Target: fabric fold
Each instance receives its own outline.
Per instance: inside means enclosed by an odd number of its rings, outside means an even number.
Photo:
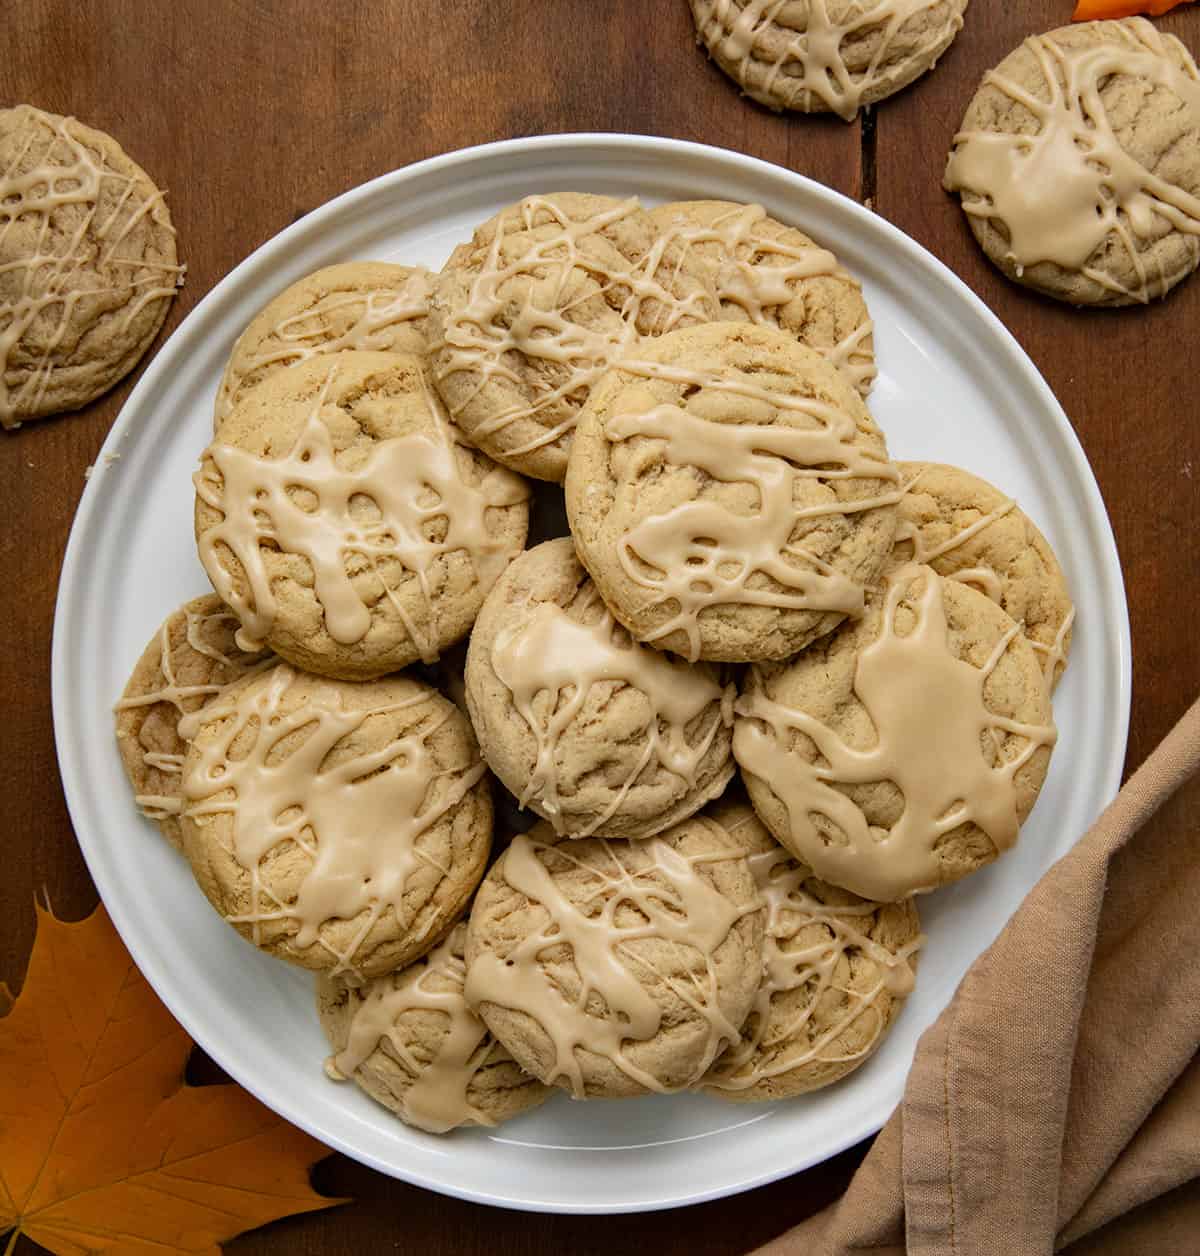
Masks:
[[[920,1039],[901,1107],[884,1128],[843,1198],[766,1247],[762,1256],[863,1252],[1037,1256],[1072,1245],[1072,1254],[1136,1249],[1107,1248],[1105,1231],[1153,1235],[1153,1200],[1160,1199],[1164,1245],[1143,1250],[1173,1252],[1171,1236],[1193,1208],[1187,1184],[1200,1175],[1200,1083],[1193,1058],[1200,1044],[1200,963],[1196,962],[1200,884],[1200,789],[1186,783],[1200,764],[1200,706],[1198,701],[1138,771],[1084,837],[1040,880],[992,946],[971,966],[948,1009]]]

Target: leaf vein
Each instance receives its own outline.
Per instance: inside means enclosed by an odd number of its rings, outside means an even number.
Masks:
[[[73,1105],[74,1096],[80,1091],[78,1087],[70,1098],[63,1093],[51,1068],[50,1072],[65,1109],[59,1117],[57,1126],[39,1166],[26,1200],[34,1198],[62,1134],[66,1117]],[[114,1021],[114,1010],[130,983],[131,974],[137,971],[131,960],[117,992],[106,1011],[104,1023],[89,1050],[80,1043],[80,1049],[86,1052],[86,1061],[89,1065],[94,1058],[97,1047]],[[47,1062],[49,1058],[48,1045],[39,1020],[38,1032],[46,1051]],[[57,958],[52,956],[51,964],[57,972]]]

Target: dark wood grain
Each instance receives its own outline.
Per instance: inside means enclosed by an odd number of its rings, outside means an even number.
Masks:
[[[952,138],[981,77],[1029,34],[1056,26],[1073,5],[1024,0],[993,4],[975,2],[961,36],[935,72],[917,88],[878,108],[875,131],[875,209],[930,249],[973,288],[1012,331],[1054,389],[1085,447],[1110,514],[1126,578],[1133,642],[1133,705],[1128,764],[1139,764],[1200,691],[1200,651],[1185,622],[1195,609],[1200,549],[1195,523],[1200,506],[1200,432],[1193,393],[1194,359],[1187,343],[1200,315],[1200,282],[1186,283],[1157,305],[1120,310],[1078,311],[1009,283],[986,259],[972,237],[956,200],[941,189],[941,178]],[[1169,16],[1159,23],[1200,51],[1200,13],[1188,9]]]
[[[864,166],[860,127],[835,120],[776,117],[744,100],[696,48],[683,0],[472,0],[337,4],[203,0],[26,0],[6,14],[18,34],[0,63],[0,105],[28,101],[111,131],[167,190],[190,275],[163,335],[244,255],[296,218],[357,183],[412,161],[470,144],[542,131],[613,130],[677,136],[744,151],[806,173],[854,197],[873,193],[875,207],[950,264],[1007,322],[1046,375],[1077,425],[1109,505],[1127,573],[1134,632],[1135,679],[1131,761],[1141,759],[1200,687],[1200,652],[1196,644],[1200,438],[1194,415],[1191,335],[1200,307],[1200,280],[1151,310],[1090,315],[1063,310],[1008,285],[981,257],[939,180],[948,143],[979,76],[1025,35],[1067,19],[1070,0],[974,0],[964,34],[934,75],[877,110]],[[0,881],[0,979],[18,986],[31,944],[35,895],[69,918],[89,911],[96,898],[72,834],[58,782],[49,707],[49,653],[58,570],[85,473],[134,379],[82,412],[0,436],[0,573],[5,591],[0,679],[4,700],[5,875]],[[317,1170],[321,1188],[357,1201],[335,1212],[281,1222],[229,1245],[240,1254],[401,1252],[501,1256],[554,1252],[738,1253],[833,1199],[864,1153],[860,1147],[813,1171],[737,1198],[676,1213],[582,1220],[489,1210],[409,1188],[336,1156]],[[1200,13],[1181,13],[1165,24],[1200,46]]]

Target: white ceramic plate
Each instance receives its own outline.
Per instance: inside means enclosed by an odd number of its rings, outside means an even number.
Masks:
[[[876,1131],[897,1104],[918,1036],[944,1007],[969,963],[991,942],[1030,887],[1082,832],[1116,790],[1124,754],[1130,695],[1130,645],[1123,585],[1113,537],[1094,478],[1062,408],[1010,335],[966,287],[918,245],[858,204],[795,174],[745,156],[688,143],[630,136],[576,135],[514,140],[427,160],[357,188],[302,219],[253,254],[204,299],[157,355],[116,421],[81,501],[63,567],[53,642],[53,705],[62,778],[75,829],[104,902],[140,969],[193,1038],[249,1091],[329,1145],[400,1179],[470,1199],[532,1210],[610,1212],[665,1208],[741,1191],[817,1163]],[[210,435],[212,399],[232,341],[265,300],[302,275],[335,261],[370,257],[439,267],[455,243],[496,210],[530,192],[562,189],[641,195],[647,202],[707,197],[763,203],[771,214],[808,231],[862,278],[874,318],[880,374],[870,402],[896,457],[949,461],[982,473],[1020,501],[1056,547],[1079,607],[1071,664],[1054,702],[1061,738],[1046,787],[1017,848],[992,867],[921,902],[928,940],[916,989],[882,1049],[848,1080],[816,1095],[774,1105],[735,1106],[694,1094],[576,1105],[563,1095],[497,1131],[462,1131],[443,1139],[408,1129],[352,1087],[328,1082],[320,1069],[327,1049],[314,1012],[311,977],[254,951],[210,910],[183,862],[135,812],[114,744],[110,709],[147,640],[167,612],[208,588],[193,545],[190,475]]]

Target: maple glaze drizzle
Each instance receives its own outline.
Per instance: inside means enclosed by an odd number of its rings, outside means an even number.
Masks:
[[[401,971],[372,981],[362,990],[348,1030],[346,1045],[326,1060],[325,1072],[334,1080],[348,1080],[384,1042],[412,1077],[400,1100],[399,1116],[407,1123],[432,1133],[444,1133],[463,1124],[493,1126],[496,1122],[469,1100],[470,1084],[497,1047],[483,1022],[468,1008],[463,993],[466,971],[463,953],[467,925],[459,923],[447,938],[420,960]],[[417,1058],[400,1032],[399,1022],[407,1013],[424,1011],[437,1013],[447,1022],[432,1058],[427,1063]]]
[[[175,707],[180,719],[197,708],[196,698],[200,706],[240,678],[264,670],[276,661],[272,656],[263,658],[239,652],[239,657],[232,657],[203,638],[205,625],[237,622],[236,617],[226,609],[211,613],[200,613],[185,607],[185,639],[188,647],[225,668],[226,680],[222,683],[181,685],[177,682],[170,638],[170,628],[173,616],[164,621],[159,631],[159,673],[162,683],[152,691],[120,699],[112,708],[117,712],[165,703]],[[181,795],[137,794],[134,801],[147,818],[156,821],[180,814],[183,804]],[[181,776],[185,755],[142,749],[142,760],[146,766],[172,776]]]
[[[624,1044],[648,1041],[660,1033],[664,1012],[641,982],[645,973],[663,982],[706,1024],[707,1039],[695,1077],[705,1072],[726,1044],[738,1041],[738,1030],[721,1009],[713,955],[739,918],[761,908],[757,900],[739,909],[696,870],[698,866],[743,857],[745,851],[724,849],[686,857],[658,836],[630,843],[591,839],[603,851],[604,861],[581,863],[568,844],[551,847],[523,834],[515,839],[496,868],[510,887],[545,910],[546,922],[516,943],[504,957],[487,948],[473,958],[467,972],[466,999],[471,1007],[489,1004],[525,1013],[539,1025],[553,1044],[554,1061],[543,1080],[551,1085],[563,1081],[577,1099],[585,1096],[585,1081],[577,1054],[580,1049],[604,1058],[646,1090],[664,1093],[670,1088],[630,1058]],[[666,940],[683,954],[702,957],[705,972],[677,980],[658,970],[630,944],[650,938]],[[537,854],[550,849],[595,877],[596,889],[581,906],[565,896]],[[580,979],[579,995],[569,1000],[541,962],[542,953],[566,944]],[[587,1010],[593,995],[603,1001],[604,1015]]]
[[[632,641],[618,644],[616,623],[591,585],[576,618],[552,602],[540,602],[528,617],[498,633],[491,651],[492,670],[511,693],[514,706],[535,736],[537,751],[532,774],[518,801],[523,808],[534,798],[560,835],[569,830],[572,837],[586,837],[602,828],[618,810],[635,781],[653,761],[695,789],[696,774],[719,729],[732,725],[734,685],[721,686],[713,676]],[[649,706],[643,753],[605,810],[581,829],[569,824],[558,788],[557,748],[560,737],[582,710],[592,686],[605,681],[629,686],[644,695]],[[689,742],[688,729],[715,705],[710,724]],[[534,703],[542,693],[549,697],[545,718],[539,716]]]
[[[225,916],[233,924],[249,924],[256,945],[261,941],[261,924],[270,921],[295,922],[295,948],[323,947],[334,960],[331,973],[355,972],[354,957],[376,922],[390,907],[401,924],[408,921],[403,895],[417,864],[424,863],[444,876],[450,871],[419,845],[422,837],[461,802],[485,773],[480,760],[451,771],[438,770],[427,743],[455,712],[438,712],[431,693],[422,692],[404,701],[362,710],[346,710],[336,689],[313,692],[295,711],[283,711],[283,702],[298,673],[281,663],[264,683],[254,684],[185,718],[182,735],[192,740],[202,723],[215,731],[202,745],[194,742],[183,774],[184,816],[193,820],[216,815],[232,816],[232,855],[249,876],[248,910]],[[434,709],[416,731],[330,766],[325,758],[368,719],[425,705]],[[263,876],[263,861],[283,843],[295,843],[311,860],[293,900],[284,901],[272,892]],[[332,920],[355,920],[363,918],[349,945],[340,953],[329,944],[321,927]],[[249,737],[251,745],[243,751],[240,739]]]
[[[723,307],[731,305],[740,310],[750,323],[779,325],[772,312],[796,299],[798,285],[808,278],[835,277],[854,283],[832,253],[814,244],[799,245],[761,229],[768,216],[761,204],[738,205],[703,225],[681,215],[670,223],[664,233],[668,241],[677,242],[686,249],[709,244],[720,245],[723,260],[715,269],[715,292]],[[872,352],[862,347],[874,330],[869,318],[833,346],[808,345],[844,372],[862,395],[868,393],[877,373]]]
[[[1200,125],[1200,86],[1195,63],[1184,49],[1185,67],[1177,66],[1170,53],[1184,46],[1165,37],[1143,18],[1106,22],[1106,42],[1068,48],[1051,33],[1027,38],[1024,43],[1041,71],[1048,97],[1045,101],[1009,77],[991,70],[983,80],[1033,115],[1040,128],[1033,136],[971,129],[957,133],[945,176],[947,190],[961,192],[966,214],[1001,223],[1008,237],[1007,257],[1018,273],[1045,261],[1081,274],[1109,291],[1143,302],[1165,294],[1172,282],[1161,267],[1151,275],[1136,240],[1149,238],[1162,219],[1189,238],[1194,257],[1200,250],[1200,200],[1148,170],[1121,146],[1102,97],[1103,85],[1114,76],[1127,76],[1169,90],[1191,111],[1194,125]],[[1090,260],[1111,233],[1121,243],[1137,276],[1137,288],[1127,288]]]
[[[867,319],[830,348],[816,350],[845,375],[864,398],[871,390],[878,373],[872,350],[863,349],[864,342],[874,334],[873,320]]]
[[[944,577],[972,587],[997,604],[1001,602],[1003,591],[1002,582],[993,568],[983,565],[961,569],[945,575]],[[1029,639],[1031,646],[1037,647],[1037,643]]]
[[[665,403],[612,413],[604,427],[607,438],[617,443],[639,436],[656,441],[668,465],[695,467],[720,482],[753,484],[759,499],[757,512],[738,516],[716,502],[694,499],[640,521],[622,535],[618,548],[622,569],[630,581],[650,594],[649,606],[675,602],[679,611],[642,639],[656,642],[679,630],[687,635],[689,660],[697,661],[701,647],[699,617],[703,609],[724,603],[862,614],[866,588],[790,539],[799,520],[858,513],[899,502],[900,490],[871,497],[799,506],[793,504],[797,482],[805,478],[826,482],[858,476],[895,483],[900,473],[889,461],[853,443],[860,434],[852,415],[831,403],[767,389],[747,379],[654,362],[625,359],[618,368],[625,374],[751,399],[784,413],[816,420],[817,427],[708,421],[676,404]],[[755,573],[769,577],[776,588],[753,588],[748,585]]]
[[[574,428],[578,410],[592,385],[638,339],[639,326],[652,321],[654,335],[670,331],[687,317],[705,321],[704,293],[677,298],[658,278],[667,244],[661,236],[643,256],[615,267],[580,245],[590,236],[642,209],[635,197],[575,221],[549,196],[524,197],[513,213],[497,222],[484,264],[472,280],[467,304],[447,314],[442,339],[430,345],[431,358],[445,357],[435,368],[438,383],[465,372],[476,386],[449,411],[457,419],[491,381],[501,380],[526,391],[529,399],[499,410],[471,428],[473,439],[493,436],[520,420],[545,416],[544,430],[529,441],[505,450],[506,456],[520,456],[552,444]],[[592,302],[610,292],[622,292],[618,321],[600,330],[591,329],[568,318],[574,303]],[[512,353],[559,368],[544,377],[524,380],[508,362]],[[504,261],[503,247],[513,242],[512,226],[533,236],[526,250]],[[575,272],[586,275],[596,286],[573,300],[564,295]]]
[[[763,978],[741,1042],[721,1055],[704,1084],[718,1090],[741,1091],[816,1061],[853,1065],[871,1055],[889,1020],[880,1006],[881,997],[903,998],[911,992],[916,978],[911,959],[926,941],[922,934],[893,951],[869,937],[870,918],[880,909],[878,903],[825,904],[804,887],[813,874],[779,846],[772,850],[751,853],[748,858],[757,888],[767,906]],[[837,984],[839,963],[853,950],[863,953],[880,968],[880,979],[864,991]],[[827,996],[842,995],[848,1003],[845,1013],[819,1034],[812,1035],[808,1028]],[[773,1010],[774,995],[806,988],[806,1000],[793,1017],[785,1022]],[[830,1054],[847,1048],[841,1040],[848,1030],[869,1013],[873,1018],[872,1030],[849,1056]],[[804,946],[787,947],[797,935],[814,925],[820,927],[816,940]]]
[[[19,273],[20,290],[15,297],[0,297],[0,424],[7,428],[19,426],[18,415],[39,407],[53,371],[52,354],[67,333],[73,313],[82,301],[102,297],[120,297],[129,302],[121,327],[126,329],[148,303],[173,297],[184,276],[184,266],[117,254],[131,231],[148,214],[158,226],[175,231],[161,211],[164,195],[157,190],[138,203],[132,204],[138,185],[134,177],[110,170],[69,130],[72,118],[55,119],[40,110],[22,107],[54,135],[40,164],[21,174],[16,169],[34,143],[33,133],[0,176],[0,246],[16,223],[37,219],[38,233],[34,254],[0,264],[0,275]],[[10,388],[8,378],[12,353],[35,324],[56,316],[57,323],[36,366],[16,389]],[[137,275],[113,287],[89,287],[80,282],[94,267],[106,270],[128,266]],[[65,236],[61,249],[55,246],[53,218],[57,209],[73,205],[85,207],[80,221]],[[95,223],[105,181],[122,189],[116,204],[104,222]],[[66,149],[67,161],[56,164],[50,158],[58,144]],[[98,256],[93,254],[92,243],[99,245]]]
[[[807,713],[771,700],[762,690],[745,695],[738,701],[733,753],[744,770],[768,784],[787,810],[789,830],[798,855],[823,879],[871,899],[887,902],[936,887],[942,878],[937,844],[951,831],[973,822],[1001,853],[1016,842],[1019,827],[1015,776],[1040,748],[1054,746],[1057,734],[1053,724],[1028,724],[993,713],[984,700],[984,685],[1020,629],[1015,623],[999,639],[984,667],[976,668],[951,651],[941,580],[931,568],[905,565],[888,578],[878,638],[858,656],[853,686],[875,729],[876,744],[860,750],[848,746],[829,726]],[[858,805],[834,786],[892,782],[903,796],[904,812],[888,832],[872,827]],[[909,587],[920,578],[924,588],[914,603],[915,625],[906,637],[896,633],[896,612]],[[788,747],[794,733],[804,733],[816,747],[818,758],[812,763]],[[1000,733],[1022,738],[1027,744],[1010,759],[1004,760]],[[825,840],[813,816],[833,824],[845,841]],[[995,764],[985,755],[984,744],[991,746]]]
[[[422,319],[427,315],[431,276],[425,268],[417,267],[397,287],[363,291],[337,291],[329,293],[306,310],[283,317],[251,344],[246,344],[244,335],[235,345],[219,387],[215,418],[218,425],[232,410],[242,380],[264,369],[289,365],[319,355],[348,350],[387,350],[392,346],[389,334],[397,325]],[[328,321],[332,317],[350,320],[341,334],[331,334]]]
[[[1057,671],[1066,664],[1065,642],[1074,624],[1076,616],[1076,609],[1073,604],[1059,625],[1053,642],[1048,644],[1027,637],[1028,642],[1034,650],[1043,657],[1043,673],[1048,689],[1053,686]]]
[[[911,521],[903,518],[897,523],[894,545],[909,544],[912,551],[908,561],[916,565],[928,565],[934,559],[948,554],[1012,511],[1016,505],[1014,499],[1006,499],[1001,505],[937,545],[928,545],[920,528]],[[1003,585],[998,573],[989,566],[980,565],[951,572],[940,573],[944,579],[952,579],[975,588],[999,605],[1002,599]],[[919,481],[920,472],[904,486],[905,494]]]
[[[927,544],[919,527],[909,520],[901,519],[897,526],[895,544],[908,543],[913,547],[909,562],[919,565],[928,565],[935,559],[954,551],[1016,508],[1015,499],[1005,499],[1001,504],[935,546]],[[1049,691],[1055,685],[1057,671],[1066,664],[1065,642],[1075,622],[1076,610],[1072,604],[1058,626],[1053,643],[1047,643],[1026,635],[1029,644],[1043,659],[1043,675]],[[994,568],[986,565],[977,565],[939,573],[945,579],[950,579],[974,587],[998,605],[1003,603],[1003,582]],[[903,487],[906,494],[920,480],[920,471]]]
[[[771,28],[785,36],[785,28],[773,25],[781,10],[796,8],[790,0],[713,0],[710,18],[699,28],[702,41],[716,53],[738,66],[739,79],[751,94],[777,107],[768,96],[782,84],[787,84],[786,106],[795,108],[807,94],[820,100],[827,110],[851,122],[862,105],[901,28],[913,17],[938,5],[942,0],[877,0],[844,7],[855,10],[837,22],[830,17],[828,0],[807,0],[806,30],[792,34],[769,67],[765,84],[751,88],[749,71],[758,53],[766,53],[763,38]],[[859,73],[849,70],[841,47],[874,27],[882,27],[881,39],[867,67]],[[935,29],[924,45],[907,54],[909,60],[920,61],[932,56],[946,38],[944,30]],[[962,28],[961,14],[951,18],[953,32]]]
[[[264,558],[264,547],[302,556],[311,565],[314,589],[330,638],[344,646],[363,640],[371,626],[372,614],[355,587],[350,563],[370,569],[426,663],[437,660],[437,611],[429,586],[430,571],[440,557],[461,550],[470,556],[481,584],[489,588],[512,556],[512,548],[492,534],[487,519],[488,508],[515,505],[528,498],[528,487],[511,472],[496,466],[473,488],[462,479],[452,434],[431,394],[424,396],[434,427],[377,442],[363,464],[353,471],[339,465],[330,429],[320,417],[338,368],[333,364],[302,431],[286,457],[265,459],[218,440],[205,452],[206,463],[193,477],[198,497],[225,517],[198,537],[200,557],[218,594],[237,614],[242,626],[237,639],[241,649],[259,649],[271,633],[278,606]],[[397,561],[417,578],[426,613],[418,620],[405,610],[379,564]],[[221,559],[221,546],[230,550],[245,573],[244,589]],[[446,524],[442,540],[430,540],[430,526],[440,519]]]

